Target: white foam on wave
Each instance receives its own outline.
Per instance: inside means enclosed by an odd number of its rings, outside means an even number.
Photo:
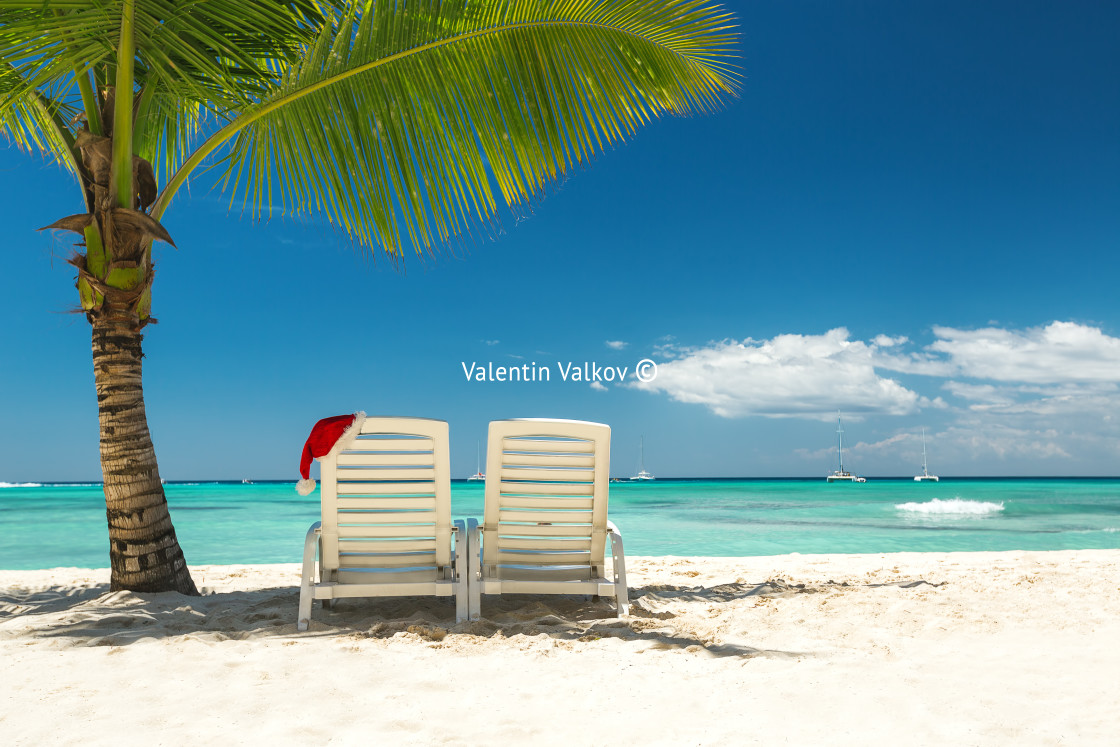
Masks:
[[[896,509],[903,511],[931,515],[986,515],[1005,510],[1003,502],[998,503],[967,500],[956,498],[945,500],[935,498],[930,501],[922,503],[913,502],[901,504],[896,504]]]
[[[0,488],[21,488],[38,487],[42,487],[42,484],[38,483],[16,483],[0,482]]]

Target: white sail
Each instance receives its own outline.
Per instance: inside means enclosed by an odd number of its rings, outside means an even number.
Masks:
[[[928,474],[927,457],[925,433],[924,427],[922,430],[923,456],[923,470],[922,475],[915,476],[913,480],[920,482],[939,482],[939,476]]]
[[[639,469],[636,475],[631,477],[631,481],[649,481],[657,479],[650,472],[646,471],[644,463],[644,436],[642,436],[640,440],[640,452]]]
[[[837,414],[838,426],[838,469],[830,474],[826,478],[826,482],[832,483],[836,482],[861,483],[866,482],[865,478],[857,476],[844,470],[843,461],[843,450],[842,437],[843,431],[840,411],[838,410]]]
[[[476,473],[467,478],[468,481],[481,481],[485,480],[485,474],[481,472],[480,451],[480,443],[476,440]]]

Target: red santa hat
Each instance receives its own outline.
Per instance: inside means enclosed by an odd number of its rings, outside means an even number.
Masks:
[[[300,472],[302,479],[297,482],[296,489],[300,495],[309,495],[315,488],[315,481],[309,477],[312,460],[335,454],[347,448],[359,434],[366,417],[364,412],[359,411],[353,414],[324,418],[314,425],[304,445],[300,466]]]

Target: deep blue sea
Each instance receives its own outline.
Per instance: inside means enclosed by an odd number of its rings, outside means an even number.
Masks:
[[[935,484],[871,478],[864,485],[826,484],[823,479],[791,480],[660,479],[654,482],[611,484],[609,515],[623,533],[627,554],[721,556],[918,551],[974,551],[1120,548],[1120,479],[945,479]],[[257,483],[168,483],[166,490],[179,539],[190,564],[300,562],[305,531],[319,516],[318,492],[301,498],[290,481]],[[0,569],[35,569],[65,566],[95,568],[108,566],[108,544],[104,503],[100,484],[0,484]],[[482,517],[483,484],[454,481],[451,498],[455,518]]]

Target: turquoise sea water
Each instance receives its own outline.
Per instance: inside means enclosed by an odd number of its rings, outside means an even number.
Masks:
[[[611,484],[610,515],[623,532],[627,554],[723,556],[918,551],[970,551],[1120,548],[1120,479],[944,479],[938,484],[921,484],[906,480],[873,479],[862,485],[825,484],[823,480],[658,480],[652,483]],[[175,525],[189,564],[300,562],[305,531],[318,517],[318,493],[301,498],[290,481],[270,483],[171,483],[165,486]],[[107,534],[103,496],[99,485],[0,485],[0,569],[30,569],[70,566],[95,568],[108,566]],[[451,491],[455,518],[482,517],[483,484],[455,482]]]

